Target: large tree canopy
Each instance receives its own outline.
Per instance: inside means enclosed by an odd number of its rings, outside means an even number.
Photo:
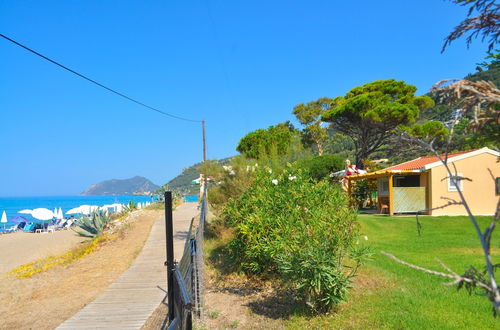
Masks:
[[[297,134],[297,130],[287,121],[287,122],[272,126],[266,129],[258,129],[249,133],[240,140],[236,149],[239,152],[249,158],[258,159],[264,156],[271,156],[274,152],[278,155],[283,155],[287,153],[290,147],[294,135]]]
[[[331,108],[322,115],[322,120],[332,123],[334,129],[350,137],[355,144],[356,158],[356,166],[363,167],[362,160],[367,158],[374,152],[379,150],[389,139],[394,129],[401,125],[410,125],[419,117],[420,111],[431,107],[435,104],[429,96],[415,96],[416,87],[393,79],[375,81],[352,89],[345,96],[332,99]]]

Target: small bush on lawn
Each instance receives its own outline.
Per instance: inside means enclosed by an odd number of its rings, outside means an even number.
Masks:
[[[235,236],[228,246],[232,261],[245,273],[276,276],[287,286],[294,288],[299,296],[310,306],[317,311],[325,311],[346,298],[348,288],[361,260],[362,251],[356,243],[359,236],[355,210],[348,207],[347,197],[341,188],[326,181],[313,182],[299,171],[293,173],[285,172],[279,175],[273,174],[271,170],[256,169],[254,183],[237,199],[229,201],[224,211],[226,224],[235,228]]]

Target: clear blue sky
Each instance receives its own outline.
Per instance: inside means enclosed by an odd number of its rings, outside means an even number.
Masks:
[[[440,53],[444,37],[466,16],[466,10],[443,0],[329,1],[222,1],[207,0],[187,1],[33,1],[3,0],[0,4],[0,32],[102,83],[160,109],[187,117],[207,119],[208,158],[222,158],[236,154],[235,147],[240,138],[250,131],[292,119],[293,105],[322,97],[342,95],[351,88],[378,79],[396,78],[418,86],[418,94],[424,94],[438,79],[464,77],[484,58],[487,47],[478,40],[468,51],[463,40],[455,41],[444,54]],[[0,196],[70,195],[80,193],[89,185],[102,180],[142,175],[160,185],[201,159],[201,125],[171,119],[130,103],[51,64],[2,39],[0,45]]]

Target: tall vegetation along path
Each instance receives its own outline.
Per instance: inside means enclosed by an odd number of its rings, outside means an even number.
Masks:
[[[132,266],[107,288],[105,292],[94,301],[86,306],[58,327],[57,329],[88,329],[93,328],[134,329],[140,329],[165,296],[166,282],[166,268],[164,264],[166,259],[165,242],[165,222],[163,217],[157,219],[141,252],[134,262]],[[173,215],[174,223],[174,249],[176,260],[180,260],[183,252],[182,248],[192,218],[198,214],[197,203],[184,203],[175,210]]]

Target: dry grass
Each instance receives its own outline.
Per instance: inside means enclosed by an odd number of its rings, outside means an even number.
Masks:
[[[128,268],[144,244],[155,220],[161,215],[161,211],[142,210],[133,214],[128,221],[130,225],[124,226],[118,231],[116,239],[105,241],[94,252],[67,264],[62,263],[43,272],[35,274],[29,278],[19,279],[12,275],[6,275],[0,279],[0,329],[52,329],[60,324],[98,296],[124,271]]]
[[[18,278],[28,278],[38,273],[47,271],[49,269],[64,264],[68,264],[86,256],[94,251],[107,242],[118,237],[115,235],[112,236],[105,234],[90,241],[85,242],[65,253],[61,255],[51,256],[39,259],[29,263],[19,266],[8,273],[15,275]]]

